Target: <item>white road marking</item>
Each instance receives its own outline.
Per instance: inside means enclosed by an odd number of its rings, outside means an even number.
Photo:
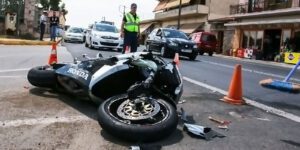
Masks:
[[[24,78],[24,76],[0,76],[0,78]]]
[[[4,70],[0,70],[0,73],[11,72],[16,72],[23,71],[27,71],[31,68],[23,68],[19,69],[10,69]]]
[[[18,120],[14,120],[0,121],[0,127],[5,128],[13,127],[17,127],[27,125],[31,126],[34,125],[39,125],[44,124],[46,125],[56,123],[68,123],[84,121],[91,120],[91,119],[85,116],[70,116],[68,117],[59,117],[41,118],[28,119]]]
[[[276,78],[285,79],[285,76],[275,74],[259,71],[258,71],[250,69],[242,68],[243,71],[254,73],[267,76],[274,77]],[[206,63],[220,66],[233,69],[234,67],[234,66],[222,64],[221,63],[217,63],[203,60],[200,61]],[[294,78],[289,79],[295,81],[300,82],[300,79]]]
[[[248,98],[244,98],[246,104],[259,108],[266,111],[283,117],[294,121],[300,123],[300,117],[290,113],[286,112],[282,110],[265,105],[249,99]],[[206,88],[210,90],[215,91],[224,95],[227,95],[228,93],[228,92],[213,86],[207,84],[199,81],[197,81],[187,77],[183,77],[184,80],[199,86]]]

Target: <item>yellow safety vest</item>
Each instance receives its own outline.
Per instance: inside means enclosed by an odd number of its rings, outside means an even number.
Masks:
[[[131,13],[127,13],[125,16],[127,21],[124,26],[125,29],[130,32],[139,32],[139,26],[140,20],[138,16],[137,15],[135,20],[134,17]]]

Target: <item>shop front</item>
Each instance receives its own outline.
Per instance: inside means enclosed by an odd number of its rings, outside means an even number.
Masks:
[[[285,58],[294,58],[286,56],[291,54],[296,57],[300,51],[300,17],[297,13],[297,15],[283,16],[277,17],[275,16],[263,18],[261,17],[255,17],[243,19],[236,20],[232,22],[226,23],[225,26],[234,27],[236,31],[236,35],[233,40],[238,44],[233,44],[233,49],[234,49],[246,52],[250,51],[252,56],[247,58],[249,58],[261,60],[281,62],[292,63]]]
[[[286,53],[296,53],[294,54],[300,53],[300,29],[296,27],[300,25],[294,24],[288,24],[284,25],[274,25],[273,28],[268,28],[272,26],[262,25],[261,28],[252,29],[250,28],[242,28],[242,35],[240,39],[241,41],[241,48],[248,49],[253,49],[253,58],[260,60],[283,62],[286,55]]]

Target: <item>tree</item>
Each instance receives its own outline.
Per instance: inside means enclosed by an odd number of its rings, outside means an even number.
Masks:
[[[60,8],[59,5],[61,1],[62,0],[50,0],[49,3],[50,9],[55,11],[59,11]]]
[[[62,3],[60,7],[60,12],[61,10],[64,14],[65,16],[68,12],[65,7],[65,3]]]
[[[50,8],[49,4],[49,0],[40,0],[40,4],[41,4],[44,10],[49,10],[49,6]]]
[[[19,9],[23,9],[24,5],[24,0],[4,0],[4,3],[0,11],[3,11],[3,13],[8,12],[13,13],[17,13]]]

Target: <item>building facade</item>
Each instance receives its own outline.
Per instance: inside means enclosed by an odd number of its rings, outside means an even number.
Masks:
[[[203,31],[214,32],[219,38],[217,39],[223,40],[222,34],[220,34],[218,30],[214,30],[208,20],[222,18],[230,14],[230,5],[238,4],[239,0],[182,0],[181,14],[180,21],[180,30],[188,34]],[[154,10],[155,16],[154,20],[146,20],[141,23],[141,31],[146,37],[153,28],[158,27],[177,28],[178,24],[178,16],[179,12],[180,0],[160,0],[159,3]],[[221,46],[219,49],[221,52]]]
[[[218,21],[221,23],[223,22],[225,27],[229,29],[234,30],[230,35],[225,35],[224,39],[231,39],[231,47],[234,49],[242,48],[243,49],[250,49],[254,50],[254,55],[256,59],[269,60],[282,61],[284,56],[284,52],[300,52],[300,4],[299,0],[241,0],[239,4],[230,6],[230,16],[223,18],[223,21]],[[213,24],[217,24],[217,20],[213,20]],[[228,48],[224,49],[228,51]]]
[[[30,34],[36,37],[38,37],[39,19],[39,18],[41,14],[41,9],[37,7],[37,0],[23,0],[13,1],[16,3],[10,3],[6,0],[0,0],[0,34],[7,34],[6,27],[6,17],[8,13],[11,14],[19,14],[18,18],[15,24],[14,24],[16,31],[14,32],[18,35],[21,35]],[[8,6],[12,7],[10,8],[6,7]]]

